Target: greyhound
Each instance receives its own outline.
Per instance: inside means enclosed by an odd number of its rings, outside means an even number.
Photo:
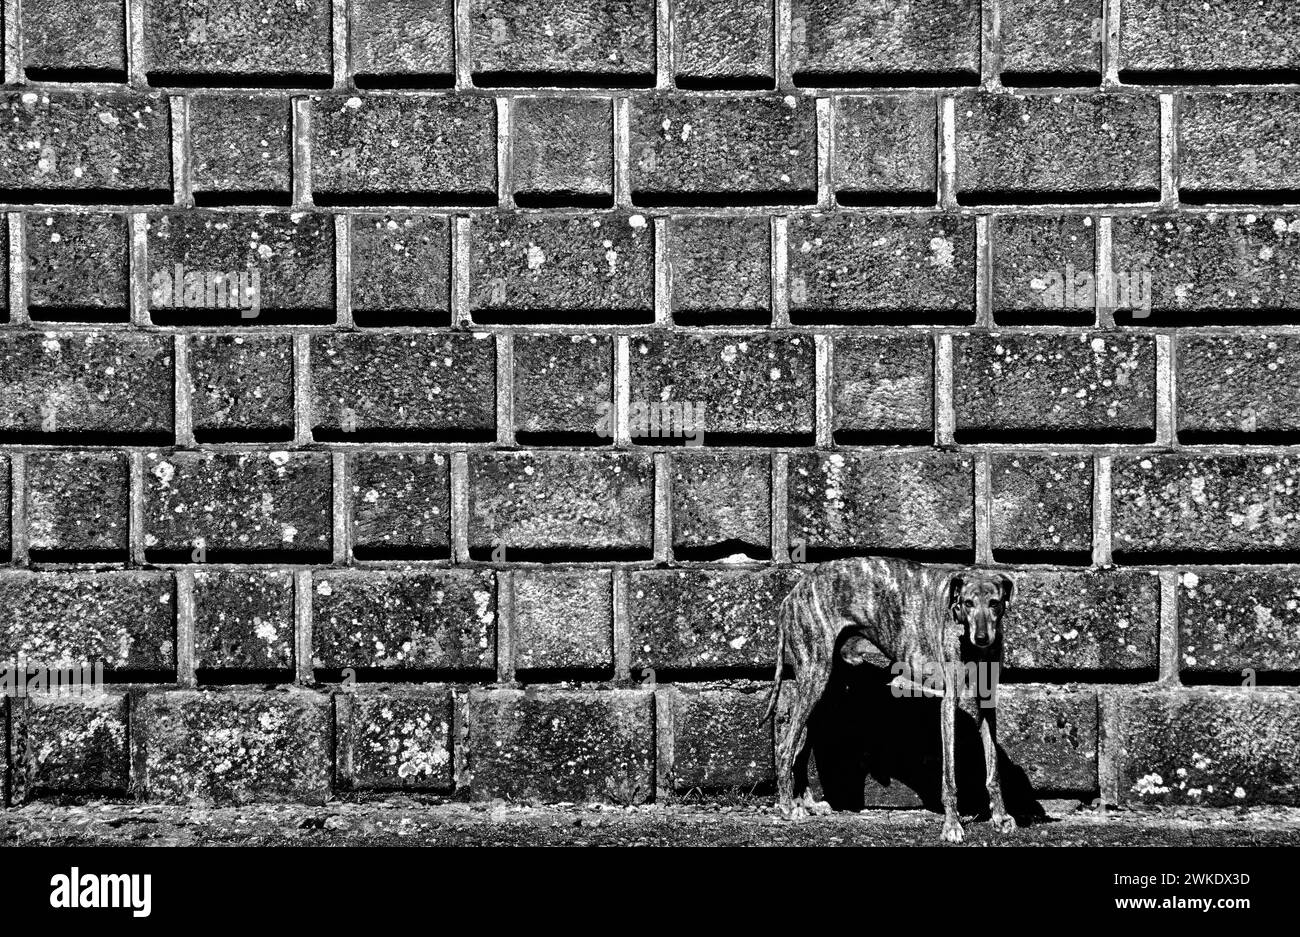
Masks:
[[[1001,653],[1001,619],[1014,593],[1014,581],[1002,572],[927,565],[891,558],[856,558],[822,564],[803,577],[780,606],[775,680],[768,699],[764,722],[775,713],[788,649],[799,687],[785,727],[777,735],[776,756],[779,808],[791,820],[829,810],[829,805],[814,802],[806,790],[800,802],[794,802],[795,764],[806,743],[809,717],[828,686],[835,654],[852,667],[873,659],[893,664],[895,687],[918,689],[925,695],[941,696],[943,840],[961,843],[964,833],[956,805],[954,734],[959,685],[955,677],[958,665],[970,663],[992,670]],[[1000,831],[1011,831],[1016,825],[1003,804],[998,770],[995,699],[980,705],[978,720],[983,744],[992,823]]]

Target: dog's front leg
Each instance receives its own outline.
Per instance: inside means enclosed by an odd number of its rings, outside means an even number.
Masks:
[[[978,716],[986,766],[986,785],[989,798],[992,826],[1003,833],[1016,829],[1016,821],[1007,813],[1003,800],[1000,784],[999,762],[996,739],[996,710],[983,708],[982,701]]]
[[[941,797],[945,815],[942,831],[942,840],[955,843],[963,842],[964,832],[957,809],[957,792],[955,770],[955,725],[957,705],[957,691],[949,680],[941,706],[942,780]]]

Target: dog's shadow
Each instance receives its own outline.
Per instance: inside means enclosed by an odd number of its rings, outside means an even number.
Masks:
[[[891,674],[886,668],[865,664],[854,667],[837,666],[825,695],[815,711],[809,725],[810,746],[804,757],[811,755],[823,796],[834,809],[857,811],[881,802],[867,803],[866,790],[869,780],[887,803],[899,806],[915,805],[918,799],[925,808],[941,812],[942,753],[940,735],[940,699],[896,695],[889,685]],[[963,706],[957,712],[955,746],[959,809],[963,814],[985,816],[989,813],[985,784],[983,747],[975,717]],[[1000,744],[998,749],[1001,784],[1006,808],[1022,826],[1049,820],[1025,771],[1009,759]]]

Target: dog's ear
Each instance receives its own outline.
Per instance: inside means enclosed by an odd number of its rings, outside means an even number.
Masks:
[[[1000,573],[996,575],[996,580],[1000,588],[1002,602],[1004,607],[1010,604],[1014,596],[1015,590],[1015,580],[1009,575],[1004,573]]]
[[[961,611],[960,596],[965,584],[965,579],[964,575],[959,573],[952,576],[948,584],[948,606],[953,616],[959,620],[963,620]]]

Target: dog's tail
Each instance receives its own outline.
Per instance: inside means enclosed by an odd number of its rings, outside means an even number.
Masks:
[[[765,724],[773,717],[779,697],[780,690],[783,680],[785,644],[789,621],[794,609],[794,596],[799,587],[785,597],[778,610],[777,621],[778,637],[773,685],[769,690],[764,714],[760,720],[759,725]]]

